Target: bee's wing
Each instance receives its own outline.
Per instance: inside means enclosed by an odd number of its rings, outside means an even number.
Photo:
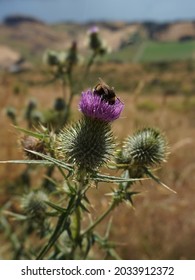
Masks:
[[[99,77],[98,80],[99,78],[100,83],[102,86],[103,87],[111,88],[104,82],[104,80],[103,79]]]

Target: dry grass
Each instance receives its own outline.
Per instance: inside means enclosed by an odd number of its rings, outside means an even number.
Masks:
[[[91,75],[92,86],[95,78],[101,76],[110,84],[115,83],[115,89],[121,88],[121,92],[117,93],[125,104],[125,109],[121,118],[113,124],[113,130],[119,141],[138,128],[145,126],[156,126],[166,133],[169,142],[171,153],[167,163],[157,173],[166,184],[175,190],[177,194],[172,194],[149,180],[141,185],[137,184],[134,188],[142,192],[135,199],[135,209],[122,205],[113,212],[113,225],[110,238],[118,243],[117,252],[125,259],[195,259],[195,241],[194,237],[195,227],[195,206],[194,199],[195,171],[194,153],[195,149],[195,116],[194,75],[193,70],[189,72],[187,63],[182,64],[170,65],[166,71],[161,71],[157,69],[143,67],[136,65],[110,65],[97,67]],[[27,100],[32,97],[38,100],[40,108],[47,108],[51,107],[57,91],[61,95],[60,87],[57,85],[29,87],[18,95],[12,94],[15,83],[20,84],[20,79],[30,78],[30,73],[19,77],[1,73],[0,80],[0,99],[1,113],[0,124],[1,128],[0,147],[0,160],[17,159],[22,157],[17,142],[18,135],[5,114],[5,106],[14,106],[20,114],[21,118],[20,124],[25,125],[22,117]],[[23,166],[7,165],[0,165],[1,193],[0,200],[2,205],[9,199],[14,191],[7,188],[7,184],[14,181],[24,168]],[[92,203],[92,211],[94,218],[107,207],[108,198],[103,195],[110,191],[110,186],[101,184],[98,189],[92,188],[89,193]],[[176,91],[174,95],[167,94],[163,83],[167,82],[176,85]],[[73,118],[78,118],[77,107],[78,96],[76,97],[73,105]],[[2,257],[8,258],[9,245],[3,245],[4,251]],[[104,233],[106,224],[104,221],[99,227],[100,232]],[[103,258],[97,247],[95,258]],[[186,92],[182,92],[182,88],[187,88]],[[1,242],[4,243],[3,232]],[[141,86],[139,80],[144,81]],[[153,106],[150,111],[150,102]]]

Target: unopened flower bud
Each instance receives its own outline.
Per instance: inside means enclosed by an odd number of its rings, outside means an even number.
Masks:
[[[35,110],[31,113],[30,120],[32,123],[32,124],[36,125],[37,124],[44,123],[44,117],[42,113],[42,112]]]
[[[44,192],[40,191],[31,191],[29,194],[25,195],[22,199],[21,205],[26,215],[30,218],[34,218],[38,220],[44,218],[45,216],[47,206],[45,203],[48,199],[46,194]]]
[[[58,98],[55,99],[54,104],[54,109],[57,111],[63,111],[66,107],[66,106],[65,102],[63,98],[58,97]]]
[[[151,166],[155,166],[160,164],[166,160],[167,150],[167,142],[164,136],[157,130],[153,128],[144,128],[144,129],[137,131],[134,135],[127,138],[125,142],[122,150],[120,154],[120,157],[123,162],[128,163],[132,166],[143,166],[147,167]]]
[[[42,159],[42,158],[28,151],[29,150],[41,153],[46,153],[45,148],[44,142],[32,136],[24,136],[21,140],[21,144],[26,156],[27,156],[28,159],[33,159],[37,160]]]
[[[7,107],[9,108],[6,108],[6,113],[7,115],[15,126],[16,122],[16,112],[15,108],[11,107]]]
[[[77,44],[75,41],[73,41],[71,46],[67,54],[66,59],[67,71],[70,72],[71,72],[73,66],[77,64],[78,62]]]
[[[30,120],[32,112],[34,111],[37,106],[37,104],[36,100],[32,99],[30,100],[29,101],[26,108],[25,117],[27,120]]]
[[[58,53],[56,51],[50,50],[48,50],[44,53],[43,60],[48,66],[55,66],[59,64]]]
[[[92,27],[88,32],[89,36],[89,45],[90,49],[91,49],[97,54],[103,55],[106,51],[106,49],[102,41],[99,36],[99,28],[96,26]]]

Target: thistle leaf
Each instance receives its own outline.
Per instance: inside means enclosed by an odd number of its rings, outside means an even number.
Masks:
[[[67,210],[51,202],[47,201],[44,202],[52,208],[56,210],[61,213],[65,213],[66,211]]]
[[[0,161],[0,164],[10,163],[15,164],[39,164],[48,165],[52,165],[52,163],[50,161],[46,160],[7,160],[5,161]]]
[[[105,182],[113,182],[117,183],[124,182],[132,182],[137,181],[146,180],[146,178],[125,178],[113,176],[106,175],[100,174],[96,173],[98,174],[92,176],[92,178],[94,181]]]
[[[49,161],[50,162],[54,163],[53,164],[63,168],[69,171],[73,171],[73,169],[72,165],[68,164],[65,163],[52,157],[48,155],[47,155],[37,152],[30,150],[24,149],[27,151],[31,153],[39,156]]]
[[[32,131],[22,128],[18,127],[19,126],[14,126],[15,128],[21,132],[22,132],[30,136],[37,138],[41,140],[45,137],[46,137],[46,135],[41,133]]]
[[[153,174],[146,168],[145,167],[145,171],[146,175],[147,175],[151,178],[156,182],[165,188],[174,193],[178,193],[172,189],[165,184],[157,177]]]

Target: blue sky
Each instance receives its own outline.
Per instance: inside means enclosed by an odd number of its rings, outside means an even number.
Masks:
[[[195,0],[0,0],[0,21],[6,16],[12,14],[25,14],[30,15],[51,23],[56,22],[69,20],[81,22],[92,20],[121,20],[130,21],[149,20],[166,21],[166,20],[195,19]]]

